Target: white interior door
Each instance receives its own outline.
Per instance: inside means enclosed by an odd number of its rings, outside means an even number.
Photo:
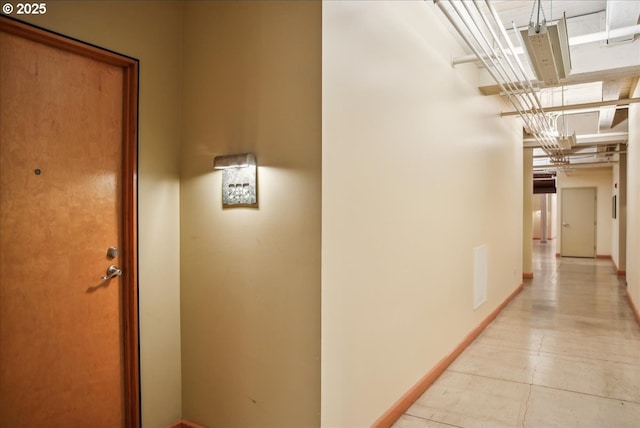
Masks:
[[[595,257],[596,253],[596,188],[566,188],[562,190],[561,215],[561,256],[574,257]]]

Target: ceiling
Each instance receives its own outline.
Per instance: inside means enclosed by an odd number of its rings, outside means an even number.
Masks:
[[[564,136],[576,133],[576,144],[564,152],[570,168],[604,166],[617,162],[619,152],[624,153],[628,136],[627,106],[593,106],[576,110],[575,104],[594,103],[628,99],[632,86],[640,74],[640,0],[540,0],[540,18],[552,24],[565,14],[571,61],[571,72],[556,85],[548,84],[537,80],[525,52],[518,55],[537,95],[544,109],[557,110],[544,112],[556,125],[557,134]],[[495,0],[491,3],[514,46],[521,46],[514,27],[519,30],[526,29],[531,21],[536,22],[538,18],[538,3],[534,0]],[[505,93],[479,60],[475,64],[482,70],[479,87],[480,92],[489,95]],[[547,150],[536,148],[534,152],[534,168],[539,169],[555,169],[559,166],[552,163]],[[539,141],[525,131],[524,142],[527,147],[540,147]],[[566,162],[561,168],[568,170]]]

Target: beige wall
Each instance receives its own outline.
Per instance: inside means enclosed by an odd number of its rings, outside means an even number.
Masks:
[[[323,99],[322,298],[322,426],[369,426],[452,349],[521,283],[522,185],[522,127],[518,119],[499,119],[499,112],[507,108],[498,99],[480,96],[476,86],[476,68],[472,65],[451,68],[450,58],[462,53],[431,2],[325,2],[323,6]],[[488,300],[474,312],[472,291],[474,247],[488,245]]]
[[[627,176],[627,255],[626,277],[630,295],[636,307],[640,310],[640,265],[638,262],[640,259],[640,104],[631,104],[629,107],[629,139],[627,161],[628,161]],[[636,87],[631,96],[636,97],[640,97],[640,85],[636,78]]]
[[[614,184],[613,193],[616,197],[616,217],[612,223],[612,258],[618,270],[624,272],[626,268],[627,211],[627,154],[620,154],[618,164],[613,165],[613,178]],[[626,145],[621,147],[626,149]]]
[[[136,58],[140,60],[139,135],[139,267],[142,407],[143,427],[165,427],[181,417],[181,384],[179,290],[179,182],[180,96],[180,62],[181,4],[168,1],[84,1],[49,1],[46,15],[30,17],[29,21],[39,26]]]
[[[556,241],[558,234],[558,228],[559,228],[557,220],[558,207],[557,202],[557,193],[550,196],[551,206],[551,212],[550,219],[551,223],[550,236]]]
[[[616,266],[620,266],[618,262],[619,260],[619,240],[620,228],[619,203],[617,203],[617,218],[612,220],[611,243],[611,253],[612,259]],[[620,179],[620,167],[618,164],[614,164],[612,168],[612,183],[619,183]],[[614,186],[612,190],[612,196],[616,196],[618,201],[620,198],[618,189]]]
[[[184,8],[183,105],[181,194],[183,417],[206,426],[262,427],[302,427],[319,425],[320,373],[321,82],[321,2],[225,2],[186,2]],[[214,156],[246,151],[256,153],[258,164],[259,209],[243,208],[221,209],[221,172],[211,170]]]
[[[561,225],[562,211],[562,188],[593,187],[597,188],[597,193],[596,220],[597,224],[596,231],[596,255],[611,255],[612,233],[613,222],[612,218],[613,172],[611,167],[604,168],[577,168],[573,170],[568,174],[559,170],[557,174],[558,204],[558,214],[557,223]],[[562,227],[558,233],[557,252],[561,252]]]
[[[522,214],[523,218],[522,237],[522,273],[529,275],[533,275],[533,255],[532,251],[533,227],[533,148],[523,148],[523,172],[522,176],[523,198],[523,205]]]

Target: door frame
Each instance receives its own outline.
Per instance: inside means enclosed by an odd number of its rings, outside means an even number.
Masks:
[[[138,108],[138,88],[139,64],[138,60],[29,24],[1,15],[0,20],[0,31],[14,35],[122,68],[124,73],[122,157],[122,251],[121,260],[124,273],[121,278],[122,294],[123,378],[124,423],[126,427],[138,428],[141,424],[140,397],[138,298],[137,239],[137,144]]]

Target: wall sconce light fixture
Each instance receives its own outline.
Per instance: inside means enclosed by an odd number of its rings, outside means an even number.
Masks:
[[[214,157],[214,169],[223,169],[222,191],[223,207],[257,207],[257,171],[255,155],[250,153],[237,154]]]

